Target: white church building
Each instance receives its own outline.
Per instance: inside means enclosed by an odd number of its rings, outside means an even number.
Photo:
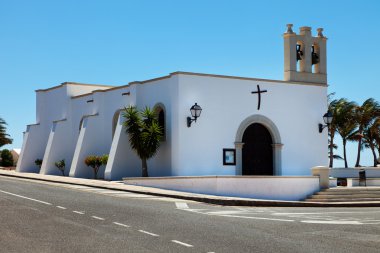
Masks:
[[[17,172],[30,172],[54,175],[60,175],[60,171],[54,166],[55,162],[64,159],[66,163],[66,174],[72,177],[93,178],[93,171],[84,164],[85,156],[109,154],[108,164],[99,173],[99,177],[109,180],[119,180],[123,177],[141,177],[141,160],[130,147],[128,137],[123,126],[124,119],[121,112],[126,106],[133,105],[140,109],[149,106],[156,111],[165,134],[157,155],[148,161],[149,175],[153,177],[164,176],[241,175],[309,176],[312,166],[327,166],[327,131],[319,132],[318,126],[327,110],[326,38],[320,28],[314,37],[310,27],[301,27],[298,34],[292,31],[292,25],[288,25],[287,31],[283,34],[284,42],[284,80],[273,80],[244,77],[182,72],[173,72],[168,75],[149,80],[132,82],[124,86],[97,85],[68,82],[46,89],[36,90],[36,124],[28,125],[24,133],[22,149],[17,166]],[[202,108],[201,115],[189,126],[186,119],[191,116],[190,109],[195,103]],[[35,163],[36,159],[44,160],[40,169]]]

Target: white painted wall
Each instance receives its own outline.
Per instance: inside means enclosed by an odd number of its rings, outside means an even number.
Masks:
[[[128,136],[129,135],[125,134],[125,129],[122,125],[123,121],[124,121],[122,117],[119,117],[118,124],[115,133],[110,152],[109,159],[105,172],[105,179],[110,180],[119,180],[123,177],[137,177],[141,176],[141,161],[134,151],[131,148],[129,144]]]
[[[98,145],[102,142],[103,136],[98,134],[102,132],[101,130],[102,126],[102,119],[97,115],[84,118],[83,124],[80,132],[77,144],[75,150],[73,160],[71,166],[69,175],[72,177],[89,178],[94,178],[94,174],[92,168],[87,166],[84,162],[86,157],[90,155],[99,155],[108,154],[109,150],[107,145]],[[98,178],[104,178],[104,171],[105,167],[103,165],[99,170],[98,174]]]
[[[45,129],[40,125],[28,125],[25,133],[24,134],[23,144],[19,160],[16,169],[17,172],[28,172],[39,173],[40,169],[35,163],[35,159],[43,159],[44,154],[48,136]]]
[[[308,196],[313,194],[319,190],[319,177],[268,177],[256,176],[258,177],[248,176],[241,177],[215,176],[208,177],[179,177],[157,178],[124,178],[124,184],[134,185],[154,187],[158,188],[188,192],[224,196],[254,198],[260,199],[298,201],[303,200]]]
[[[72,122],[71,117],[71,111],[72,107],[70,106],[72,101],[71,97],[87,93],[95,89],[106,89],[110,88],[109,86],[83,85],[72,83],[64,83],[64,84],[44,90],[36,90],[36,120],[37,124],[27,128],[24,138],[22,150],[20,156],[24,157],[23,161],[18,163],[17,171],[24,172],[39,172],[39,168],[34,163],[35,159],[52,160],[48,157],[44,157],[44,153],[55,156],[55,151],[53,152],[49,150],[45,152],[50,133],[53,126],[53,121],[65,119],[69,122]],[[57,137],[57,133],[54,134],[55,139],[66,138],[72,139],[70,145],[60,147],[59,152],[63,152],[69,158],[66,159],[70,160],[74,151],[73,149],[77,136],[75,131],[68,136],[73,136],[73,138],[68,137],[67,133],[63,133],[64,137]],[[45,164],[49,164],[46,161]]]
[[[253,115],[263,115],[272,120],[279,130],[283,144],[282,153],[282,175],[310,175],[309,168],[318,165],[327,165],[327,134],[325,130],[321,135],[318,131],[318,123],[323,122],[322,117],[327,110],[327,87],[263,81],[236,79],[238,78],[224,78],[179,74],[179,106],[178,137],[179,146],[178,163],[173,170],[173,175],[235,175],[235,166],[223,166],[222,159],[222,148],[234,148],[235,139],[238,128],[242,121]],[[189,129],[186,125],[186,117],[190,115],[189,109],[196,101],[203,109],[201,116]],[[262,94],[261,110],[257,111],[257,95],[250,94],[257,89],[257,83],[261,89],[267,89],[267,93]]]
[[[70,167],[75,146],[72,145],[73,141],[73,137],[71,129],[71,124],[67,120],[63,120],[54,123],[50,133],[45,152],[43,162],[40,173],[50,175],[62,175],[61,171],[55,166],[55,162],[57,162],[63,159],[65,160],[65,175],[68,175]]]
[[[56,161],[64,158],[68,161],[73,161],[70,167],[70,176],[92,177],[91,170],[84,165],[84,158],[89,155],[111,154],[104,178],[117,180],[124,176],[138,176],[141,172],[141,162],[129,147],[128,137],[121,125],[124,119],[120,118],[114,139],[112,139],[113,119],[115,112],[129,105],[136,105],[140,110],[148,105],[152,108],[159,103],[164,105],[166,120],[166,138],[156,156],[148,161],[149,176],[236,175],[236,166],[223,166],[222,155],[223,148],[235,148],[236,136],[239,127],[242,122],[253,115],[263,115],[271,120],[279,130],[282,144],[282,175],[310,175],[309,168],[319,165],[327,165],[327,132],[320,134],[317,127],[327,109],[327,87],[321,86],[295,84],[287,82],[181,73],[175,73],[170,76],[143,82],[135,82],[130,85],[104,91],[87,92],[100,88],[95,86],[65,85],[59,88],[38,92],[37,119],[41,122],[37,130],[27,131],[24,151],[28,153],[19,167],[19,171],[33,170],[34,161],[40,153],[45,154],[42,173],[54,173],[51,164]],[[203,107],[201,118],[188,129],[185,118],[190,116],[190,108],[196,102]],[[257,111],[257,95],[251,94],[258,84],[269,92],[262,94],[261,110]],[[94,114],[98,116],[86,118],[86,127],[79,132],[80,122],[85,116]],[[51,133],[52,121],[64,119],[67,123],[57,124],[54,133]],[[50,133],[49,150],[45,150]],[[82,96],[72,98],[73,94]],[[110,87],[99,87],[104,90]],[[68,145],[60,145],[63,141]],[[126,92],[131,94],[122,96]]]
[[[330,169],[330,177],[339,178],[358,178],[359,176],[359,171],[362,169],[364,169],[366,173],[366,177],[369,178],[380,178],[380,167],[364,167],[362,168],[336,168]]]

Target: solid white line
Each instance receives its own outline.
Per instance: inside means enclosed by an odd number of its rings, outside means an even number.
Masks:
[[[56,206],[57,208],[62,209],[67,209],[67,208],[60,206]]]
[[[10,195],[25,199],[33,201],[47,205],[51,205],[53,204],[43,201],[42,201],[35,199],[31,198],[16,194],[0,190],[0,192]]]
[[[131,227],[128,225],[116,222],[112,222],[116,225],[118,225],[124,227]]]
[[[175,204],[178,210],[179,209],[188,209],[189,208],[187,204],[188,203],[182,202],[175,202]]]
[[[76,211],[72,211],[75,213],[83,215],[84,213],[85,212]]]
[[[106,219],[96,216],[90,216],[93,218],[99,220],[104,220]]]
[[[152,233],[142,230],[138,230],[139,232],[147,234],[153,236],[158,237],[159,235]]]
[[[314,213],[272,213],[272,215],[314,215],[323,214],[321,215],[328,214],[353,214],[357,213],[361,214],[374,213],[379,213],[380,211],[375,211],[359,212],[352,212],[343,211],[339,212],[326,212],[320,213],[316,212]]]
[[[282,219],[274,219],[270,218],[256,217],[244,216],[228,215],[217,215],[220,216],[225,217],[242,218],[249,219],[266,220],[279,221],[290,222],[294,222],[294,220]]]
[[[330,221],[310,220],[304,220],[300,222],[306,223],[321,224],[327,224],[344,225],[362,225],[362,223],[358,221],[341,221],[337,220],[333,221],[334,220]]]
[[[172,242],[188,247],[192,247],[194,246],[180,241],[175,240],[171,240]]]

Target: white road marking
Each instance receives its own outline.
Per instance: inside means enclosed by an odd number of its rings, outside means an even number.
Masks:
[[[124,227],[131,227],[128,225],[117,222],[113,222],[113,224]]]
[[[57,208],[62,209],[67,209],[67,208],[60,206],[56,206]]]
[[[83,215],[84,213],[85,212],[76,211],[72,211],[75,213]]]
[[[343,211],[339,212],[319,212],[301,213],[272,213],[272,215],[316,215],[333,214],[353,214],[360,213],[358,214],[375,213],[380,213],[380,211],[375,211],[357,212],[352,212]]]
[[[240,214],[244,212],[240,211],[214,211],[212,212],[208,212],[205,214],[214,215],[225,215],[236,214]]]
[[[182,202],[175,202],[175,204],[178,210],[179,209],[188,209],[189,208],[187,204],[188,203]]]
[[[356,221],[344,221],[340,220],[330,221],[312,220],[303,220],[305,221],[300,221],[304,223],[323,224],[329,224],[346,225],[362,225],[363,223]]]
[[[160,236],[159,235],[149,232],[142,230],[137,230],[142,233],[143,233],[156,237]]]
[[[181,245],[187,247],[192,247],[194,246],[180,241],[174,240],[170,240],[173,242]]]
[[[0,192],[10,195],[25,199],[33,201],[47,205],[52,205],[52,204],[47,202],[31,198],[16,194],[0,190]]]
[[[293,222],[296,220],[281,219],[277,219],[267,218],[259,217],[245,216],[229,215],[219,215],[217,216],[228,217],[239,218],[252,219],[263,220],[280,221],[289,222]],[[209,214],[207,215],[211,215],[213,214]]]
[[[99,220],[104,220],[106,219],[96,216],[90,216],[93,218]]]

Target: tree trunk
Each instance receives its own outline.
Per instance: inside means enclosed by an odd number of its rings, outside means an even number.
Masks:
[[[97,179],[98,170],[99,168],[98,167],[94,167],[94,179]]]
[[[65,176],[64,172],[64,168],[63,170],[60,171],[62,171],[62,175]]]
[[[360,167],[360,157],[361,149],[362,139],[360,136],[358,143],[358,150],[356,164],[355,162],[355,167]],[[361,131],[360,134],[362,134]]]
[[[334,147],[333,143],[334,145],[333,139],[334,141],[334,134],[332,131],[330,134],[330,146],[329,144],[330,152],[330,158],[329,167],[332,168],[333,166],[333,145]]]
[[[148,171],[147,162],[146,158],[143,158],[142,161],[142,177],[148,177]]]
[[[345,139],[343,139],[343,144],[344,158],[345,168],[348,168],[347,158],[346,153],[346,144],[347,140]]]
[[[370,148],[372,152],[374,159],[374,167],[378,166],[377,165],[377,156],[375,151],[375,147],[372,145],[370,145]]]

